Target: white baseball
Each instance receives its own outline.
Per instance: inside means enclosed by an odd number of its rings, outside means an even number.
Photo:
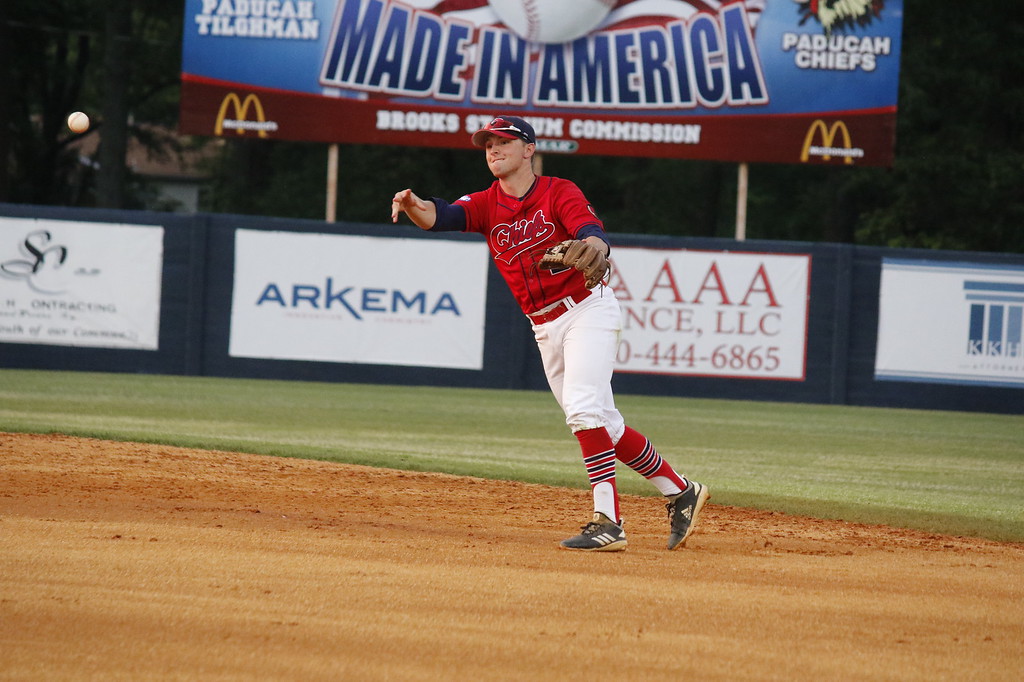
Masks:
[[[529,0],[488,0],[490,6],[506,26],[521,37],[531,42],[550,43],[563,43],[572,41],[589,33],[603,21],[614,6],[617,0]]]
[[[67,122],[69,129],[75,133],[83,133],[88,130],[90,124],[89,117],[84,113],[79,111],[69,115]]]

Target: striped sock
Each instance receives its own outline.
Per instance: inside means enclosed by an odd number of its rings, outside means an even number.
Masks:
[[[594,511],[602,513],[616,523],[620,522],[619,500],[615,480],[615,470],[616,458],[615,447],[604,427],[578,431],[574,434],[579,441],[585,466],[592,489],[594,502]]]
[[[626,426],[623,435],[615,446],[615,453],[616,457],[656,486],[662,494],[668,496],[677,494],[683,490],[687,484],[686,480],[674,471],[669,463],[663,459],[647,438],[630,427]]]

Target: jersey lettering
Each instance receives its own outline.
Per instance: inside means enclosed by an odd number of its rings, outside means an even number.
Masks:
[[[530,249],[533,245],[539,246],[555,233],[555,224],[546,219],[542,210],[537,210],[532,218],[524,218],[509,224],[499,224],[493,227],[489,238],[495,258],[509,265],[525,251]]]

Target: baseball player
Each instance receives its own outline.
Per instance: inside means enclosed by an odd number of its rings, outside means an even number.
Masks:
[[[550,388],[565,414],[567,424],[578,440],[593,493],[594,515],[577,536],[561,541],[561,547],[574,550],[613,551],[626,549],[627,542],[620,514],[615,467],[618,459],[646,478],[666,497],[670,523],[669,550],[681,547],[692,532],[709,494],[708,487],[680,476],[641,433],[626,425],[614,402],[611,382],[621,323],[620,309],[612,289],[602,282],[608,271],[609,241],[601,221],[580,189],[569,180],[533,174],[536,134],[528,123],[517,116],[499,116],[471,136],[474,144],[486,150],[486,163],[496,180],[488,189],[463,196],[452,205],[439,198],[421,199],[408,188],[395,194],[392,203],[393,223],[403,211],[414,224],[427,231],[461,231],[481,233],[486,238],[495,263],[532,326]],[[550,247],[569,241],[559,266],[549,269],[538,267]]]

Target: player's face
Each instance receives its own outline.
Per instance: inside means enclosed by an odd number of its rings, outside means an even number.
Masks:
[[[485,144],[486,158],[488,166],[494,176],[499,179],[510,176],[521,170],[524,166],[529,167],[532,154],[530,146],[522,140],[518,139],[505,138],[490,134]]]

